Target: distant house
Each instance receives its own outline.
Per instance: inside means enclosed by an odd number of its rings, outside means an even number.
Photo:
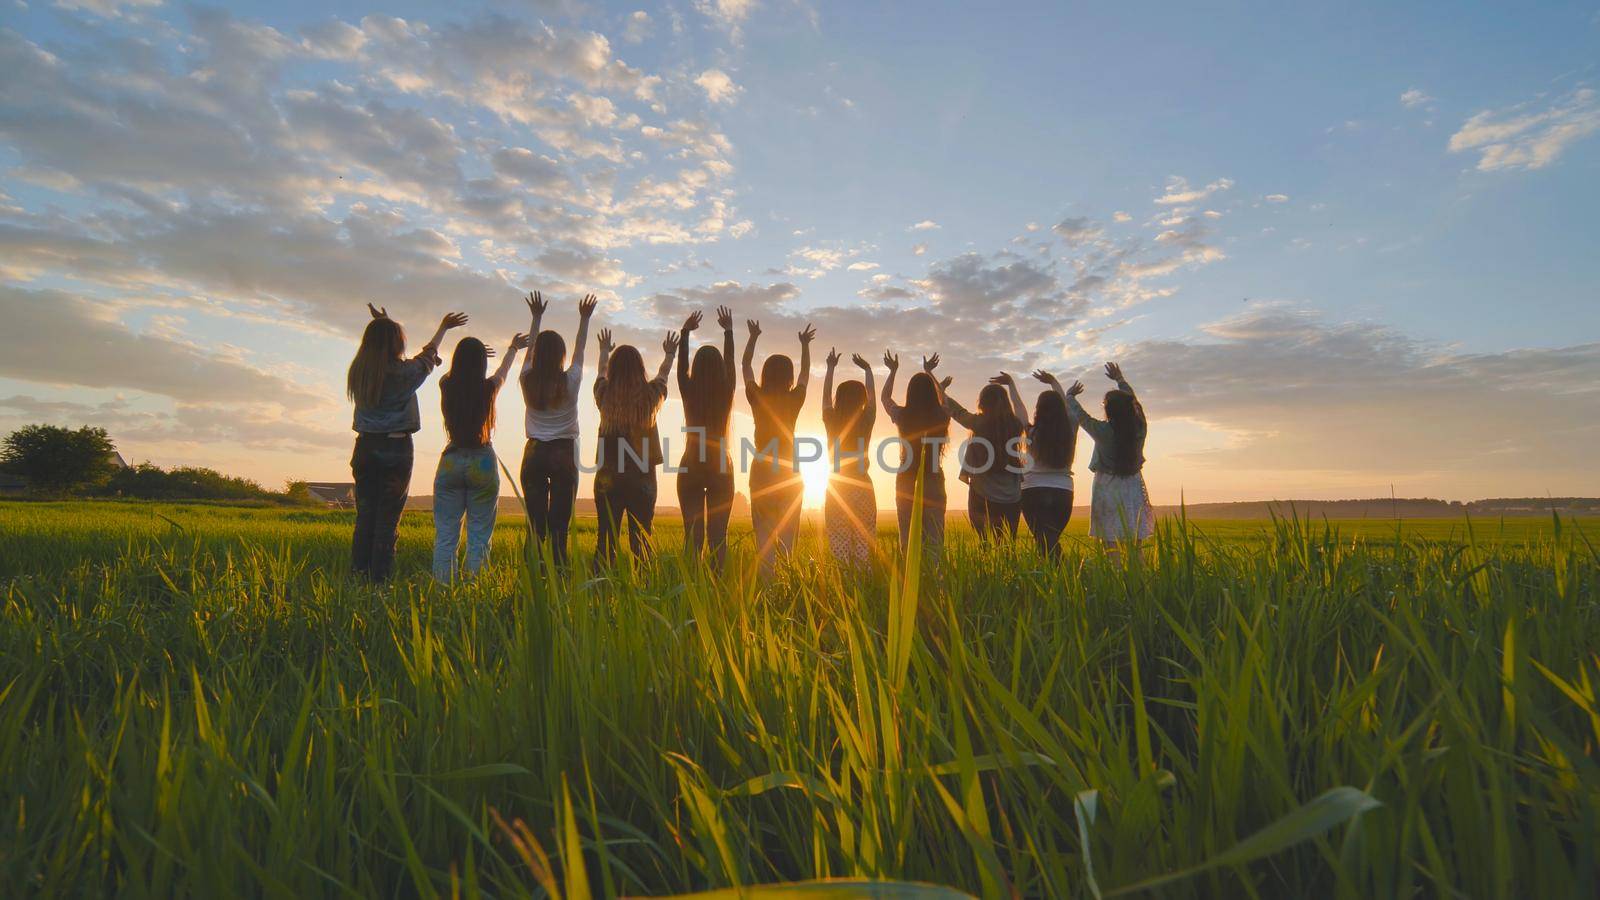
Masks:
[[[113,469],[120,470],[131,468],[129,464],[118,450],[113,449],[107,455],[107,460]]]
[[[330,508],[342,509],[354,507],[354,483],[342,483],[308,482],[306,486],[308,493],[316,500],[323,503]]]

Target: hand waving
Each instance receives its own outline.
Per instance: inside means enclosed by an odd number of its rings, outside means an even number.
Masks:
[[[1031,374],[1035,379],[1047,385],[1054,385],[1058,383],[1056,376],[1044,369],[1037,369]]]
[[[608,354],[613,350],[614,345],[610,328],[602,328],[598,335],[599,348],[602,354]]]
[[[696,330],[699,326],[702,320],[702,313],[697,310],[689,315],[685,321],[681,330],[683,334],[687,334]]]
[[[1105,372],[1107,377],[1112,380],[1119,382],[1123,380],[1123,374],[1118,363],[1114,362],[1107,362],[1105,365]]]
[[[528,334],[518,333],[513,338],[511,342],[511,349],[515,351],[524,349],[530,346],[532,342],[531,338]]]
[[[597,307],[598,299],[596,295],[592,294],[587,294],[579,301],[578,310],[581,318],[587,318],[591,316]]]
[[[759,321],[755,320],[747,320],[747,326],[749,337],[752,341],[758,338],[761,333],[761,329]]]
[[[717,310],[716,322],[724,330],[732,330],[734,323],[734,319],[732,310],[725,306],[719,306]]]
[[[547,308],[547,303],[542,297],[542,293],[538,291],[532,291],[523,299],[528,307],[532,316],[536,318],[542,317]]]
[[[886,350],[883,356],[883,362],[887,369],[892,373],[898,370],[899,362],[898,355],[893,354]]]
[[[990,378],[989,383],[1007,386],[1015,385],[1013,376],[1006,372],[1002,371],[996,376]]]
[[[441,331],[455,328],[466,324],[469,320],[468,314],[459,312],[452,312],[444,316],[441,322]]]
[[[1080,394],[1085,390],[1085,386],[1079,381],[1075,380],[1071,386],[1065,392],[1070,396],[1076,396]]]
[[[798,333],[799,342],[803,345],[809,345],[814,339],[816,335],[816,330],[814,326],[809,323],[804,329]]]
[[[871,367],[870,362],[858,353],[852,355],[852,361],[855,365],[864,370],[870,371]]]
[[[680,333],[668,331],[662,347],[669,356],[675,352],[680,342]]]
[[[930,356],[924,356],[923,361],[923,371],[931,373],[937,368],[941,360],[939,353],[935,352]]]
[[[371,302],[367,302],[367,306],[372,318],[388,318],[386,307],[375,307]]]

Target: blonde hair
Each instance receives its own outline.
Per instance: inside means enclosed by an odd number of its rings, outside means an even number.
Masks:
[[[384,380],[393,365],[402,359],[405,347],[404,333],[399,323],[386,317],[371,319],[364,332],[360,346],[347,374],[347,394],[359,406],[374,406],[381,401]]]

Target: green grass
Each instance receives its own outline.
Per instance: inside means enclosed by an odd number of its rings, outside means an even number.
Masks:
[[[549,582],[521,563],[518,522],[503,522],[490,571],[451,589],[426,578],[432,520],[406,517],[397,584],[374,592],[346,580],[349,513],[165,505],[0,503],[0,882],[6,895],[388,896],[671,893],[823,878],[915,881],[989,895],[1082,896],[1150,886],[1155,896],[1595,896],[1600,889],[1600,559],[1594,522],[1167,523],[1138,559],[1109,560],[1075,527],[1062,563],[1048,567],[1027,544],[984,550],[957,527],[941,573],[846,576],[823,566],[814,533],[771,585],[753,582],[747,532],[737,529],[729,577],[719,579],[678,559],[676,523],[662,522],[658,563],[596,580],[586,575],[593,525],[580,525],[574,578]]]

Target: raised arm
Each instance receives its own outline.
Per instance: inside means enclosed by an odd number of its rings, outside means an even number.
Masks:
[[[730,403],[736,386],[736,373],[734,331],[734,320],[732,310],[725,306],[719,306],[717,312],[717,322],[723,333],[723,347],[722,360],[724,368],[726,390]]]
[[[899,407],[893,399],[893,390],[899,364],[898,356],[886,351],[882,359],[888,372],[881,393],[881,403],[892,418],[897,416]]]
[[[598,298],[593,294],[588,294],[581,299],[578,307],[580,318],[573,348],[569,358],[569,371],[582,371],[589,324],[598,302]]]
[[[547,302],[543,300],[541,292],[532,291],[523,299],[530,311],[531,320],[529,331],[530,341],[540,333],[542,316],[547,307]],[[531,351],[524,360],[523,371],[530,369],[533,364],[533,355]]]
[[[991,379],[991,383],[1003,384],[1007,389],[1014,413],[1025,429],[1030,426],[1030,419],[1016,383],[1015,378],[1008,373],[1002,371],[999,375]]]
[[[803,398],[809,382],[810,370],[810,346],[815,337],[816,333],[814,326],[809,324],[798,335],[801,346],[800,362],[796,380],[796,389]]]
[[[1115,362],[1107,362],[1105,365],[1105,370],[1107,377],[1113,380],[1119,389],[1131,395],[1135,394],[1134,390],[1124,377],[1119,364]]]
[[[514,364],[518,353],[523,349],[529,346],[530,340],[528,335],[519,333],[512,338],[507,351],[504,355],[498,368],[492,378],[495,382],[503,384]]]
[[[687,397],[689,382],[689,352],[690,334],[699,326],[702,314],[698,311],[694,311],[685,321],[679,332],[676,352],[678,359],[677,381],[681,397]]]
[[[427,358],[435,365],[439,364],[438,349],[447,331],[468,323],[468,317],[465,313],[453,312],[445,315],[441,321],[436,331],[418,353],[417,358]]]
[[[607,371],[609,359],[614,346],[611,332],[609,328],[602,328],[598,335],[599,353],[597,365],[598,377],[604,378]]]
[[[875,395],[874,374],[871,364],[859,354],[853,354],[852,362],[862,369],[865,392],[869,400],[865,406],[863,428],[864,433],[870,433],[875,425],[876,413],[876,406],[869,401]]]
[[[661,383],[664,387],[673,366],[675,355],[681,342],[678,333],[668,332],[663,344],[664,357],[654,380]]]
[[[757,343],[761,330],[759,322],[755,320],[747,320],[748,337],[742,358],[742,375],[745,385],[747,396],[754,403],[754,394],[757,384],[753,368],[753,361]]]
[[[825,417],[831,413],[833,407],[835,371],[840,355],[835,348],[830,348],[826,360],[822,402],[822,411]]]

